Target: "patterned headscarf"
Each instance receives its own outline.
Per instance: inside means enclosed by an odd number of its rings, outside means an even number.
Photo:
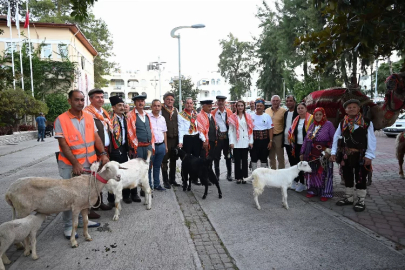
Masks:
[[[320,107],[317,107],[314,111],[313,115],[314,117],[313,116],[314,122],[314,126],[321,125],[319,126],[323,126],[327,121],[327,119],[326,114],[324,108]],[[319,121],[319,122],[315,120],[315,115],[317,112],[321,112],[323,116],[322,117],[321,121]]]

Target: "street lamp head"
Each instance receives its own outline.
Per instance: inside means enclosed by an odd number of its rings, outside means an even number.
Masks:
[[[191,28],[205,28],[205,25],[203,24],[194,24],[196,25],[192,25]]]

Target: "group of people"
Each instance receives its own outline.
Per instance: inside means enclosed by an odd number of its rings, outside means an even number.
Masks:
[[[344,104],[347,115],[337,129],[327,120],[324,108],[317,108],[312,115],[308,113],[305,103],[297,103],[292,95],[286,97],[287,110],[280,106],[280,97],[276,95],[271,98],[272,106],[265,110],[265,101],[261,98],[251,103],[248,111],[244,101],[235,101],[233,111],[225,107],[226,96],[217,96],[217,108],[212,110],[213,100],[201,100],[201,111],[197,114],[192,98],[186,98],[184,111],[179,112],[174,106],[175,96],[169,92],[163,96],[163,105],[159,99],[152,100],[152,112],[148,114],[144,109],[146,96],[137,94],[133,97],[134,107],[131,111],[128,105],[118,96],[109,97],[113,112],[107,112],[104,108],[104,90],[94,89],[89,92],[90,105],[84,108],[85,96],[81,91],[72,90],[67,98],[71,108],[55,120],[55,136],[59,143],[58,166],[60,175],[64,180],[83,173],[97,159],[103,164],[111,160],[122,163],[134,158],[146,159],[148,151],[153,151],[149,173],[149,182],[152,189],[160,191],[179,185],[176,181],[176,147],[182,148],[187,154],[209,160],[214,167],[216,177],[220,179],[220,158],[224,157],[226,165],[226,179],[232,182],[232,158],[234,163],[234,177],[237,184],[245,184],[248,176],[248,156],[250,152],[251,166],[252,170],[256,169],[260,161],[260,167],[268,167],[268,158],[272,169],[281,169],[285,167],[284,152],[285,147],[291,167],[302,160],[310,161],[312,173],[307,175],[301,174],[296,178],[292,188],[299,192],[308,189],[307,197],[319,196],[322,202],[333,196],[333,162],[337,161],[342,165],[346,186],[346,194],[343,200],[338,201],[338,205],[353,205],[354,175],[355,177],[358,201],[355,206],[356,211],[365,210],[364,200],[366,193],[366,170],[370,169],[371,161],[374,157],[375,140],[372,123],[361,115],[359,101],[351,100]],[[123,201],[128,204],[141,201],[136,188],[123,190]],[[71,211],[63,212],[65,238],[70,238],[72,227]],[[114,206],[114,195],[109,193],[106,205],[101,194],[98,209],[109,210]],[[330,159],[320,158],[327,147],[332,149]],[[92,208],[89,214],[89,219],[96,219],[100,217]],[[98,222],[89,221],[89,227],[101,226]],[[198,179],[194,179],[194,184],[200,184]],[[162,184],[159,178],[162,171]]]

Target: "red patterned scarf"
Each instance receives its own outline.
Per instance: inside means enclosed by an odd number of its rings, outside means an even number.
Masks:
[[[198,126],[197,124],[198,131],[202,133],[207,141],[208,141],[209,124],[210,126],[208,115],[202,110],[197,116],[197,120]],[[215,118],[211,115],[214,121],[215,123]]]
[[[136,108],[135,108],[127,114],[127,125],[129,141],[129,145],[136,151],[138,147],[138,141],[136,133],[136,116],[137,118],[136,112]],[[148,113],[144,115],[149,119],[149,123],[152,136],[151,142],[153,150],[155,149],[155,144],[154,146],[155,140],[152,124],[151,122]]]
[[[355,129],[355,124],[361,127],[366,127],[364,119],[361,113],[359,113],[354,117],[356,118],[351,118],[347,115],[345,115],[342,130],[342,132],[349,128],[350,133],[353,133]]]
[[[239,140],[239,122],[238,115],[235,113],[228,118],[229,124],[234,126],[236,130],[236,139]],[[248,128],[248,133],[249,139],[253,132],[253,127],[254,127],[252,119],[250,115],[251,114],[248,114],[244,113],[245,120],[247,124]]]
[[[96,108],[92,105],[88,105],[88,106],[83,109],[94,116],[92,117],[95,118],[99,120],[103,123],[104,127],[111,132],[113,132],[113,125],[112,127],[111,119],[107,111],[103,108],[100,109],[103,111],[103,114],[100,114]]]
[[[228,124],[228,120],[231,116],[232,115],[232,111],[229,109],[225,108],[225,111],[227,115],[226,124]],[[219,109],[217,108],[211,112],[211,115],[215,118],[216,113]]]
[[[122,145],[122,129],[120,123],[120,121],[118,115],[114,113],[112,117],[113,133],[112,132],[113,144],[114,148],[117,149]],[[122,118],[125,119],[125,115],[122,115]]]
[[[294,133],[300,119],[300,116],[297,116],[294,120],[288,132],[288,141],[292,148],[292,154],[295,158],[295,137]],[[312,124],[313,120],[313,115],[307,112],[305,117],[304,124],[305,131],[308,131],[309,126]]]

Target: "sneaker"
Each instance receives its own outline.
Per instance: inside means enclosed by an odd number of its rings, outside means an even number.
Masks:
[[[365,204],[364,200],[362,201],[360,201],[360,198],[356,204],[355,204],[353,208],[355,210],[353,211],[360,212],[364,211],[366,207]]]
[[[87,227],[89,228],[100,227],[100,223],[89,220],[88,221],[88,225]],[[83,228],[83,224],[81,223],[79,223],[78,226],[79,228]]]
[[[298,183],[298,184],[295,190],[297,192],[301,192],[307,189],[306,187],[307,186],[301,183]]]
[[[336,203],[337,207],[338,206],[353,205],[353,201],[349,201],[348,198],[343,198],[345,199],[340,200],[337,202]]]
[[[161,191],[165,191],[167,189],[164,188],[160,185],[158,186],[153,190]]]
[[[70,239],[72,232],[72,228],[68,228],[70,229],[65,229],[64,231],[64,235],[66,239],[70,240]],[[75,233],[75,238],[77,239],[79,237],[77,233]]]
[[[296,190],[298,186],[297,182],[293,181],[291,185],[290,189],[295,190]]]

